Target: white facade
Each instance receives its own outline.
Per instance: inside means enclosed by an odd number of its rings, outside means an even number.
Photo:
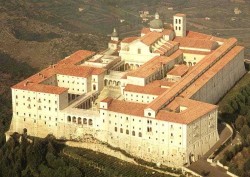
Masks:
[[[245,72],[244,65],[244,48],[237,45],[237,40],[233,38],[229,39],[216,38],[200,33],[186,34],[186,16],[178,13],[174,18],[174,29],[143,29],[141,36],[120,41],[116,30],[112,34],[108,49],[95,56],[94,52],[86,51],[78,51],[52,67],[49,67],[12,87],[12,96],[13,116],[10,131],[22,133],[24,128],[28,129],[28,134],[40,137],[44,137],[50,133],[61,139],[83,139],[86,135],[90,135],[115,147],[119,147],[136,157],[170,166],[178,167],[196,160],[206,153],[216,142],[219,138],[217,130],[217,106],[213,105],[240,79]],[[187,64],[188,70],[180,75],[168,75],[171,69],[181,64]],[[157,18],[151,25],[162,27]],[[200,45],[199,36],[209,47]],[[192,45],[184,43],[189,40],[195,41]],[[173,37],[178,36],[178,41]],[[116,47],[110,45],[116,43]],[[167,82],[173,78],[173,82]]]

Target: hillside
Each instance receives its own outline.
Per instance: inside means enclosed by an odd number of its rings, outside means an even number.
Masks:
[[[106,48],[107,37],[103,34],[99,34],[98,31],[91,30],[90,28],[84,27],[84,22],[79,20],[74,22],[74,18],[78,15],[78,7],[80,7],[80,1],[70,2],[64,0],[59,2],[50,0],[46,1],[33,1],[29,0],[24,2],[20,0],[0,1],[0,19],[1,21],[0,26],[1,30],[0,35],[1,40],[0,43],[0,52],[9,55],[16,60],[26,62],[33,67],[42,68],[61,59],[79,49],[83,49],[98,51],[102,50]],[[72,15],[71,19],[67,16],[66,12]],[[60,8],[61,12],[57,12]]]

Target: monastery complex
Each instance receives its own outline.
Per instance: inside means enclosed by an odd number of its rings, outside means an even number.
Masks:
[[[107,49],[99,53],[83,50],[78,51],[12,87],[13,116],[10,131],[22,133],[24,128],[28,129],[28,134],[33,136],[42,137],[52,134],[59,139],[83,139],[87,136],[91,136],[114,147],[124,150],[134,156],[149,161],[163,164],[169,166],[179,167],[197,160],[209,150],[219,139],[217,128],[218,100],[245,74],[244,59],[244,47],[237,45],[237,39],[233,38],[225,39],[192,31],[186,30],[186,14],[176,14],[173,18],[173,23],[168,29],[156,12],[155,18],[150,23],[149,28],[142,28],[141,35],[119,39],[118,32],[114,29]]]

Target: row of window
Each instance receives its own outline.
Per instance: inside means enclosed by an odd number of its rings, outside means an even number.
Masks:
[[[180,25],[181,23],[181,19],[175,19],[175,23],[178,24],[178,21]]]
[[[26,119],[26,118],[24,118],[23,120],[25,123]],[[45,126],[47,123],[45,120],[44,122]],[[34,123],[36,123],[37,122],[34,118]],[[55,126],[57,126],[57,123],[55,123]],[[50,125],[49,124],[49,126],[50,126]]]
[[[140,131],[138,134],[139,137],[142,137],[142,133]],[[136,136],[135,133],[135,131],[132,131],[132,136]],[[123,128],[120,128],[120,133],[123,133]],[[116,128],[115,126],[115,132],[119,131],[118,130],[117,126]],[[129,130],[126,130],[126,134],[129,135]]]
[[[30,104],[28,104],[27,107],[29,109],[31,109],[32,108]],[[42,107],[40,106],[38,106],[38,110],[42,110]],[[48,110],[51,111],[52,110],[51,107],[48,107]],[[17,107],[19,105],[17,101],[16,104]],[[33,107],[35,108],[36,107],[35,103]],[[56,111],[59,109],[55,108],[55,112]],[[44,109],[46,109],[46,106],[44,106]],[[22,104],[25,106],[25,103]]]
[[[83,118],[83,119],[80,117],[76,118],[75,116],[71,117],[72,116],[68,116],[67,119],[68,122],[71,122],[79,124],[83,124],[87,125],[87,124],[91,126],[93,125],[93,120],[91,119]]]
[[[133,101],[133,99],[129,99],[125,98],[125,100],[129,101]],[[142,104],[144,101],[145,100],[141,100]],[[137,100],[134,101],[139,102],[138,98]],[[148,99],[146,102],[147,103],[149,103]]]
[[[131,97],[133,97],[134,95],[135,94],[130,94]],[[142,94],[141,98],[144,98]],[[127,92],[125,95],[128,96]],[[137,98],[139,96],[137,95],[136,95]],[[146,97],[149,99],[149,96]],[[152,98],[155,99],[155,97]]]
[[[147,120],[147,124],[151,124],[152,126],[152,120]],[[173,129],[174,127],[173,123],[172,125],[171,123],[170,128]],[[126,121],[129,121],[129,117],[126,117]],[[134,122],[135,120],[133,117],[132,121]],[[109,118],[110,117],[113,115],[109,114]],[[109,124],[111,124],[111,120],[110,119]],[[158,125],[157,121],[155,124],[156,125]],[[182,129],[181,125],[179,128],[180,129]],[[117,115],[114,115],[114,117],[117,117]],[[141,119],[139,119],[139,122],[141,122]],[[124,117],[120,116],[121,119]],[[165,124],[162,124],[163,127]],[[104,120],[103,118],[103,122],[104,124]],[[102,114],[105,115],[105,113]],[[116,123],[115,124],[116,126]]]
[[[175,26],[175,30],[179,30],[177,29],[181,30],[181,27],[177,28],[179,27]]]
[[[76,81],[72,81],[72,84],[74,84],[75,82]],[[81,83],[77,82],[76,83],[78,85]],[[63,83],[66,81],[62,80]],[[59,82],[60,82],[60,80],[56,80]],[[69,83],[70,83],[70,81],[66,82]],[[84,82],[81,84],[84,85]]]
[[[27,97],[27,102],[28,101],[31,101],[31,97]],[[41,102],[42,99],[40,98],[39,97],[38,102]],[[51,103],[51,100],[48,100],[48,103]],[[16,95],[16,99],[18,99],[18,95]],[[34,100],[36,100],[36,97],[33,97]],[[43,100],[44,101],[46,101],[45,97]],[[26,97],[24,96],[23,96],[24,100]],[[55,104],[57,104],[57,101],[55,101]]]

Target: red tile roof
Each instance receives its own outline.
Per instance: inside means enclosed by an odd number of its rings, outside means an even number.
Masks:
[[[142,37],[141,36],[141,40],[140,38],[141,42],[149,46],[151,45],[161,38],[162,38],[163,34],[161,33],[155,32],[152,32],[148,33]]]
[[[218,106],[202,102],[186,99],[179,97],[177,97],[168,105],[167,109],[169,110],[164,110],[164,109],[159,111],[156,117],[156,119],[164,121],[173,122],[183,124],[188,124],[196,120],[209,113],[209,112],[216,111],[216,110],[218,107]],[[178,110],[180,106],[186,107],[187,109],[181,112],[175,110]]]
[[[175,16],[184,17],[186,17],[186,14],[176,13],[178,14],[173,15]]]
[[[203,39],[199,39],[184,37],[177,37],[174,40],[175,42],[179,42],[180,43],[180,47],[191,48],[195,48],[204,49],[213,50],[219,45],[216,42],[208,40]]]
[[[211,54],[202,59],[202,60],[193,67],[193,69],[178,82],[174,85],[173,84],[172,88],[166,91],[161,95],[159,96],[148,105],[147,108],[153,110],[158,111],[166,105],[170,103],[171,99],[172,100],[181,93],[183,89],[196,80],[202,72],[204,72],[212,65],[223,56],[231,49],[236,45],[237,41],[237,39],[233,38],[229,38],[223,45],[218,48]]]
[[[166,92],[166,88],[161,88],[159,84],[159,86],[153,85],[149,85],[149,84],[145,86],[139,86],[135,85],[127,84],[124,90],[126,92],[142,93],[143,94],[158,95],[162,94],[165,90]]]
[[[142,34],[146,34],[151,32],[149,28],[142,28],[141,32]]]
[[[128,37],[126,38],[125,38],[120,42],[125,43],[130,43],[138,39],[140,37]]]
[[[183,53],[193,54],[200,55],[207,55],[211,54],[214,50],[213,50],[209,52],[204,51],[190,50],[186,50],[182,49],[180,50],[184,52]]]
[[[232,60],[241,52],[245,49],[243,48],[245,47],[237,46],[232,49],[213,66],[199,78],[191,85],[180,95],[187,98],[191,98],[196,92],[200,90],[200,88],[216,75],[220,70]]]
[[[114,112],[130,115],[138,116],[143,117],[144,115],[144,110],[147,105],[145,104],[130,102],[128,102],[120,100],[115,100],[115,99],[111,101],[108,107],[108,110]]]
[[[167,75],[171,75],[178,76],[182,77],[184,75],[188,72],[189,68],[187,65],[181,64],[183,65],[176,65],[172,70],[167,73]]]
[[[169,57],[163,56],[161,56],[155,57],[144,64],[136,70],[132,71],[126,75],[129,76],[143,78],[145,78],[156,72],[156,71],[162,67],[162,64],[166,64],[174,60],[182,55],[182,52],[179,50],[178,50],[170,56]]]
[[[28,78],[13,86],[11,87],[14,89],[28,90],[32,91],[48,93],[55,94],[60,94],[68,90],[67,88],[63,88],[56,86],[42,84],[42,82],[46,80],[51,77],[55,76],[57,74],[73,76],[86,78],[92,75],[98,75],[103,73],[107,70],[100,68],[95,68],[86,66],[82,66],[76,65],[78,63],[87,59],[94,54],[94,52],[81,50],[71,55],[71,56],[60,61],[56,64],[51,66]]]
[[[176,99],[169,104],[169,106],[165,109],[160,110],[156,117],[157,120],[159,120],[178,123],[183,124],[188,124],[200,118],[206,114],[210,112],[215,111],[218,107],[218,106],[210,104],[192,100],[178,97]],[[108,111],[130,115],[141,117],[144,117],[144,109],[146,108],[147,104],[138,103],[130,102],[119,100],[115,100],[111,98],[106,99],[101,102],[109,102]],[[177,111],[180,106],[183,106],[187,108],[187,109],[181,112]]]
[[[64,59],[59,61],[57,64],[73,64],[73,65],[77,64],[82,61],[86,60],[95,54],[95,52],[84,50],[80,50],[72,54],[68,57],[67,57]]]
[[[187,31],[186,36],[186,37],[191,38],[199,39],[206,40],[210,40],[212,36],[210,35],[208,35],[206,34],[193,31]]]

